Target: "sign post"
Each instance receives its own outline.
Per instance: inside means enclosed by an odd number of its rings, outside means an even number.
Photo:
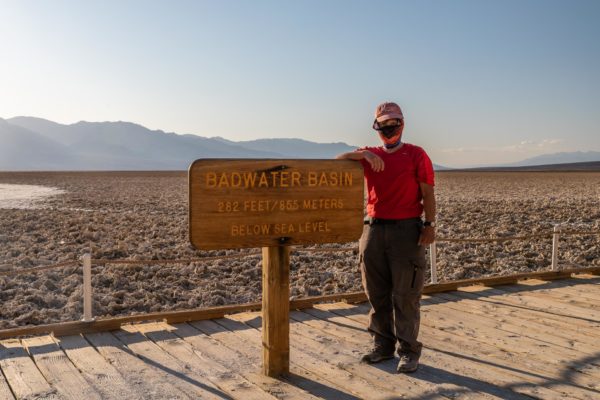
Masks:
[[[290,246],[323,243],[336,243],[356,241],[362,233],[364,186],[363,170],[359,163],[346,160],[202,159],[194,161],[189,169],[189,231],[190,241],[194,247],[205,250],[262,247],[263,263],[262,319],[263,349],[263,374],[275,377],[289,372],[289,296]]]
[[[263,247],[262,251],[263,257],[262,321],[263,347],[263,373],[268,376],[277,376],[289,373],[289,256],[290,250],[289,246],[284,246]]]

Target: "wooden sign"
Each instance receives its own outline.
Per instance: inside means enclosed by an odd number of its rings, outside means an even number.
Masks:
[[[364,185],[363,170],[360,163],[346,160],[201,159],[193,162],[189,169],[189,218],[190,240],[193,246],[200,249],[223,249],[302,244],[333,243],[356,241],[362,233]]]

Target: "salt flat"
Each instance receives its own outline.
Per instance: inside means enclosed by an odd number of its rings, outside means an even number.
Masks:
[[[64,193],[65,191],[52,187],[37,185],[9,184],[0,184],[0,209],[26,209],[42,207],[41,200],[46,198]]]
[[[253,250],[196,251],[189,245],[187,219],[187,176],[185,172],[94,172],[14,173],[0,172],[0,184],[39,185],[64,191],[39,202],[36,209],[0,209],[0,271],[28,268],[76,259],[91,249],[94,258],[123,259],[169,259],[245,253]],[[438,203],[438,236],[452,238],[518,236],[551,231],[556,223],[573,230],[600,230],[600,172],[438,172],[436,188]],[[101,316],[210,306],[257,301],[261,292],[261,268],[259,255],[239,259],[177,265],[94,266],[95,314]],[[0,329],[15,326],[79,319],[81,314],[81,277],[79,268],[67,268],[14,277],[0,277]],[[550,268],[551,239],[543,239],[489,243],[438,243],[438,275],[440,280],[531,271]],[[361,290],[355,243],[334,245],[351,250],[338,253],[293,253],[291,260],[291,295],[295,297]],[[561,267],[586,267],[600,265],[599,235],[578,235],[561,240],[559,263]]]

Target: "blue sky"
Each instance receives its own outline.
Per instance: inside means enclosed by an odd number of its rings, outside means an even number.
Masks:
[[[320,142],[344,142],[354,145],[377,145],[379,140],[371,127],[375,105],[384,100],[397,101],[403,108],[407,122],[403,140],[423,146],[437,164],[455,166],[509,162],[545,153],[600,149],[600,0],[351,1],[50,1],[0,0],[0,118],[29,115],[61,122],[124,120],[139,123],[148,128],[241,140],[270,137],[297,137]]]

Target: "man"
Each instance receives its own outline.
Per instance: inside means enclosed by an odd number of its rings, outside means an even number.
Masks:
[[[431,160],[422,148],[401,141],[404,125],[404,118],[400,107],[390,101],[377,106],[373,126],[383,143],[382,147],[365,147],[352,152],[341,154],[336,158],[361,161],[363,167],[368,191],[367,212],[368,216],[359,245],[362,283],[371,306],[368,329],[373,338],[373,350],[362,357],[362,362],[376,363],[393,358],[397,342],[400,359],[397,372],[416,372],[423,345],[417,339],[420,322],[420,299],[424,283],[425,261],[425,247],[435,240],[435,215],[434,174]],[[424,212],[424,222],[420,218]]]

